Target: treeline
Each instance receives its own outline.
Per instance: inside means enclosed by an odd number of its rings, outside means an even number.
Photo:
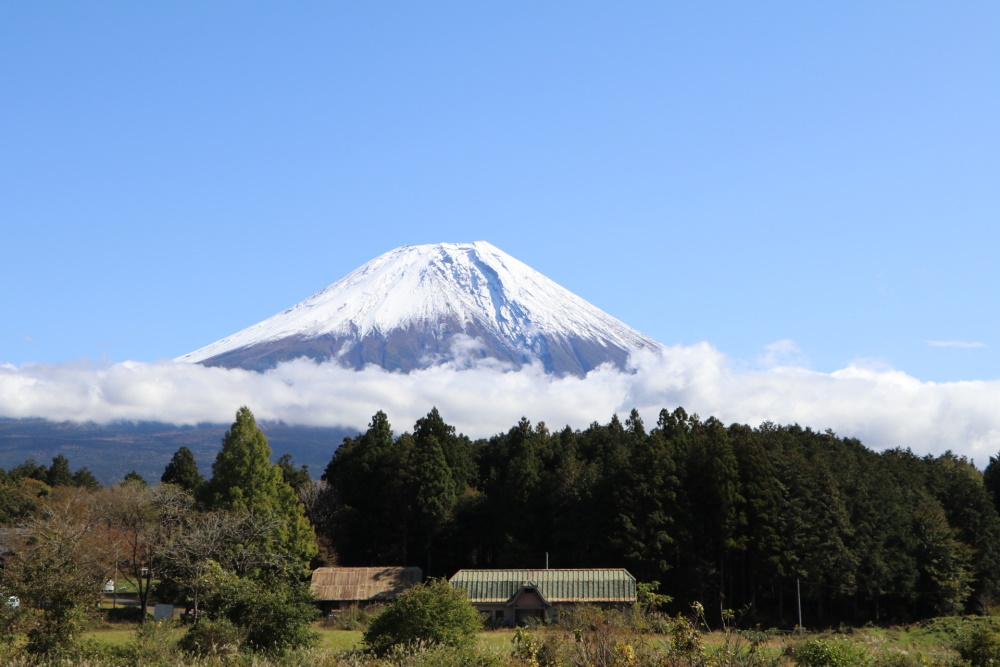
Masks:
[[[71,473],[67,459],[58,455],[48,467],[30,461],[0,474],[3,528],[0,532],[0,587],[4,599],[12,595],[18,603],[0,605],[0,662],[20,662],[22,655],[58,657],[60,664],[84,664],[79,632],[98,614],[103,590],[115,590],[118,583],[127,583],[133,604],[107,611],[113,620],[127,617],[115,612],[134,612],[135,620],[147,620],[146,611],[154,601],[180,605],[194,621],[178,645],[189,654],[211,653],[216,645],[238,646],[250,652],[278,653],[314,643],[315,635],[307,627],[317,614],[307,581],[318,541],[291,480],[303,483],[302,472],[285,459],[272,464],[271,449],[249,410],[243,407],[225,435],[209,476],[200,475],[191,452],[182,446],[167,467],[158,485],[151,486],[133,471],[117,484],[102,488],[84,473]],[[148,664],[145,657],[127,653],[137,647],[119,647],[107,664]]]
[[[766,423],[756,428],[688,415],[683,409],[662,412],[649,428],[637,412],[580,430],[552,430],[524,419],[504,433],[474,441],[458,432],[434,409],[406,432],[395,434],[385,413],[377,412],[366,431],[343,441],[318,482],[286,455],[270,464],[271,451],[248,409],[241,407],[209,475],[200,474],[191,451],[181,446],[158,480],[167,488],[143,499],[175,499],[168,489],[182,493],[188,508],[184,522],[171,509],[143,515],[152,539],[182,540],[198,522],[223,518],[238,526],[268,525],[261,553],[285,553],[289,562],[348,565],[420,565],[428,576],[449,576],[461,568],[626,567],[642,582],[658,581],[682,611],[697,600],[712,614],[745,608],[763,624],[790,627],[801,620],[805,626],[901,622],[942,615],[985,611],[1000,593],[1000,462],[993,458],[983,474],[963,456],[919,456],[903,448],[874,453],[856,440],[800,427]],[[74,472],[61,455],[48,467],[30,461],[0,474],[0,524],[24,527],[73,489],[79,498],[99,498],[100,487],[84,467]],[[131,562],[133,571],[166,573],[163,546],[145,546]],[[237,558],[247,554],[235,537],[204,558],[219,561],[230,547]],[[143,478],[131,472],[119,487],[145,488]],[[162,589],[163,598],[190,600],[190,591]]]
[[[657,581],[679,604],[701,601],[710,610],[747,608],[762,622],[791,626],[798,622],[799,601],[805,626],[899,622],[940,615],[984,611],[1000,590],[1000,521],[993,495],[1000,489],[1000,465],[992,458],[984,477],[969,460],[951,453],[922,457],[902,448],[874,453],[857,440],[805,428],[766,423],[757,428],[663,410],[651,429],[634,410],[626,420],[555,432],[524,419],[504,433],[476,442],[455,432],[434,409],[410,431],[395,436],[385,413],[377,412],[366,432],[345,440],[325,470],[326,489],[309,511],[319,533],[343,565],[418,564],[430,575],[446,576],[461,568],[626,567],[641,581]]]

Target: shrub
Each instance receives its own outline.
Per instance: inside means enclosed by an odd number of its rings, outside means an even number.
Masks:
[[[565,662],[561,652],[562,644],[556,636],[551,633],[546,633],[540,637],[522,627],[517,627],[512,643],[513,647],[510,654],[514,658],[521,664],[533,667],[557,667]]]
[[[203,619],[191,626],[178,642],[178,648],[188,653],[202,657],[237,653],[244,639],[244,632],[227,619]]]
[[[872,663],[864,648],[843,640],[831,640],[818,639],[809,641],[797,648],[794,652],[795,664],[805,667],[863,667]]]
[[[925,658],[920,652],[911,653],[898,649],[888,648],[879,651],[876,655],[874,663],[876,667],[924,667],[928,664]]]
[[[994,628],[984,625],[977,625],[959,634],[954,646],[959,655],[973,667],[992,667],[1000,664],[1000,634]]]
[[[216,601],[220,606],[217,612],[242,629],[244,634],[244,646],[252,651],[277,654],[314,645],[319,636],[308,627],[318,614],[308,587],[298,582],[288,582],[276,577],[267,581],[242,579],[235,585],[227,587],[223,601]]]
[[[364,636],[364,642],[375,655],[385,655],[395,646],[406,646],[423,642],[428,645],[443,645],[462,648],[471,646],[481,625],[479,615],[466,598],[465,593],[442,580],[433,581],[407,589],[373,621]]]

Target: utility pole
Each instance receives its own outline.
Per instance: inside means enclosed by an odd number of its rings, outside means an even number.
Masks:
[[[801,632],[803,628],[802,617],[801,592],[800,584],[800,580],[798,577],[796,581],[797,585],[797,592],[798,614],[798,623],[799,629]]]

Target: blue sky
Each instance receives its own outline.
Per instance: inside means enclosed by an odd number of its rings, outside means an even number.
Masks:
[[[487,240],[627,323],[667,345],[711,344],[738,371],[788,363],[823,374],[856,365],[901,371],[925,383],[1000,379],[996,297],[1000,240],[1000,5],[994,2],[700,3],[625,2],[387,3],[54,3],[11,1],[0,5],[0,218],[3,224],[0,362],[18,368],[33,364],[154,362],[191,351],[285,309],[386,250],[405,244]]]

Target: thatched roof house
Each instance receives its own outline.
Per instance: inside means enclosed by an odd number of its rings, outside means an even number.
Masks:
[[[327,613],[348,607],[353,604],[364,605],[376,602],[388,602],[396,599],[401,592],[422,581],[422,570],[418,567],[385,566],[387,567],[322,567],[313,571],[310,589],[322,609]]]

